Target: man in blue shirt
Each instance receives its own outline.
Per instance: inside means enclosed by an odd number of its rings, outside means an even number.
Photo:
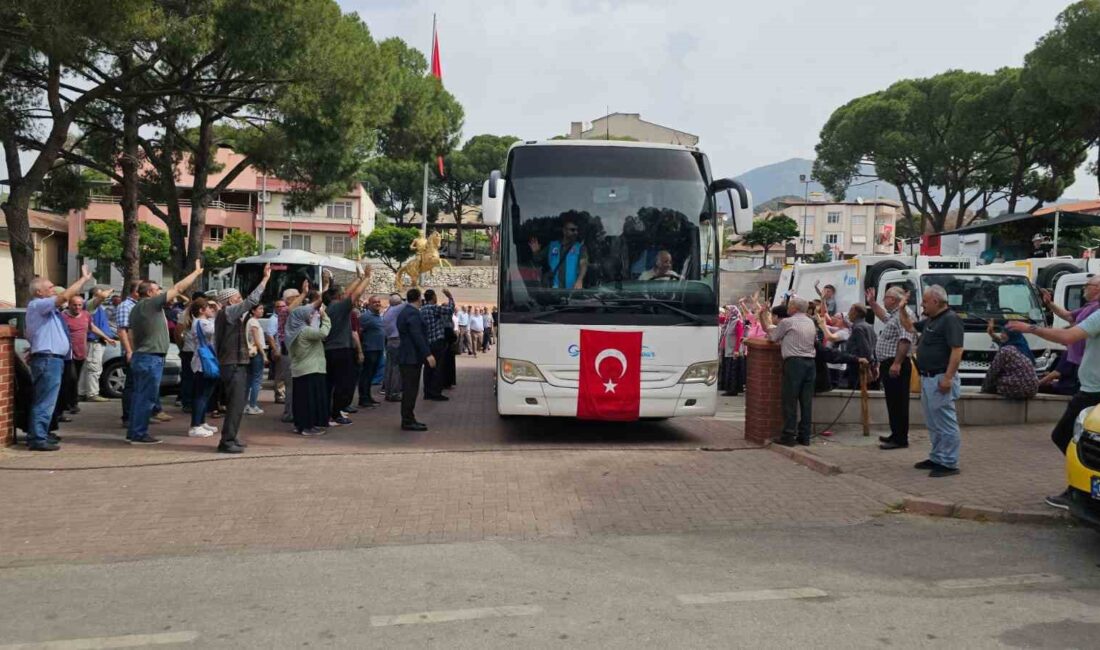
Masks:
[[[382,306],[380,296],[372,295],[368,298],[366,308],[360,314],[359,330],[361,346],[364,358],[360,373],[358,391],[359,396],[358,403],[359,407],[374,408],[381,404],[373,398],[371,393],[373,381],[382,360],[386,343],[381,310]]]
[[[549,286],[560,289],[582,289],[589,261],[587,249],[580,240],[578,222],[570,213],[562,216],[562,236],[560,240],[555,240],[545,250],[537,238],[532,236],[528,243],[535,265],[542,269]]]
[[[38,277],[31,283],[32,298],[28,304],[26,315],[26,334],[31,346],[31,371],[33,386],[33,399],[28,427],[28,447],[33,451],[55,451],[59,449],[56,438],[50,439],[49,430],[60,388],[65,359],[71,358],[71,346],[68,327],[63,321],[59,311],[93,276],[84,265],[81,276],[67,289],[56,296],[53,283],[47,278]]]
[[[401,379],[398,358],[400,339],[397,327],[397,318],[405,306],[400,295],[395,293],[389,296],[389,307],[382,317],[384,334],[386,342],[385,355],[385,372],[383,383],[386,401],[395,402],[400,402],[402,397]]]

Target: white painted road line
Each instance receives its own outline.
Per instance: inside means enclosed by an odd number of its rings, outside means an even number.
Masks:
[[[539,614],[543,611],[540,606],[507,606],[441,611],[435,611],[383,616],[372,616],[369,623],[374,627],[438,623],[492,618],[526,616]]]
[[[690,605],[768,601],[796,599],[819,598],[828,596],[827,592],[815,588],[803,587],[801,588],[757,590],[753,591],[724,592],[699,594],[686,594],[676,596],[681,604]]]
[[[150,634],[140,634],[108,637],[86,638],[41,642],[0,645],[0,650],[100,650],[118,648],[130,648],[154,645],[176,644],[193,642],[199,638],[199,633],[191,631]]]
[[[1065,581],[1063,576],[1051,574],[1041,574],[1024,574],[983,578],[942,580],[935,583],[936,586],[947,589],[964,589],[1011,586],[1038,584],[1047,584]]]

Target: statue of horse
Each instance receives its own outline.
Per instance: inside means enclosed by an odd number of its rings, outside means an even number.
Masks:
[[[414,256],[399,268],[395,277],[395,290],[400,293],[404,292],[408,286],[420,288],[420,278],[422,274],[430,274],[435,268],[443,266],[452,266],[446,261],[441,258],[439,252],[442,242],[442,238],[439,232],[433,232],[426,237],[419,237],[412,242],[410,249],[415,252]],[[405,276],[412,280],[407,286],[404,281]]]

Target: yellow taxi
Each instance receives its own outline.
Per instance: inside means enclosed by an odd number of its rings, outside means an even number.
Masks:
[[[1077,420],[1074,436],[1067,450],[1066,459],[1067,480],[1070,494],[1070,513],[1081,522],[1100,530],[1100,406],[1085,410]]]

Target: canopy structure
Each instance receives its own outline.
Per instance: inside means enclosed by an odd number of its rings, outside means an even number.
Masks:
[[[1010,223],[1032,222],[1037,227],[1043,227],[1052,224],[1054,228],[1053,255],[1058,255],[1058,243],[1059,231],[1062,226],[1083,226],[1087,227],[1100,226],[1100,210],[1087,208],[1083,209],[1078,208],[1078,204],[1067,206],[1079,209],[1073,210],[1064,210],[1056,206],[1040,210],[1035,213],[1014,213],[998,216],[975,224],[942,234],[965,234],[991,231]],[[1100,202],[1095,203],[1100,207]]]

